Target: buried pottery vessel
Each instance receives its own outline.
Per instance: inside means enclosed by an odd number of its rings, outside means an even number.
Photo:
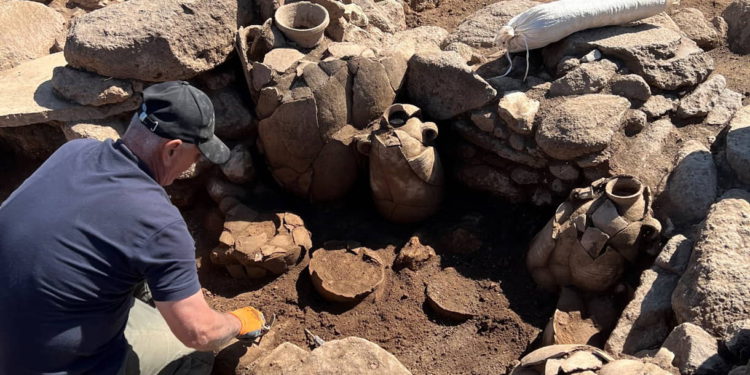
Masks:
[[[309,251],[312,246],[310,232],[305,228],[303,220],[299,216],[289,213],[261,214],[240,203],[236,203],[233,207],[227,209],[224,229],[219,239],[219,245],[211,251],[210,258],[214,264],[223,265],[234,279],[250,279],[283,274],[300,261],[304,251]]]
[[[433,144],[438,134],[438,129],[435,123],[422,121],[420,108],[407,104],[395,104],[388,108],[382,116],[376,129],[365,139],[359,139],[358,149],[369,156],[370,176],[370,184],[377,209],[388,220],[403,223],[416,222],[424,219],[436,212],[443,197],[444,181],[444,172],[436,149]]]
[[[312,282],[317,292],[325,299],[331,302],[348,303],[354,303],[358,302],[376,290],[383,282],[385,278],[385,265],[376,251],[362,247],[352,249],[346,248],[333,250],[322,248],[313,252],[308,269]]]
[[[281,6],[276,10],[274,18],[275,24],[288,39],[295,42],[300,48],[313,48],[319,44],[323,38],[325,30],[330,21],[328,12],[323,6],[304,1],[294,3]]]
[[[661,231],[661,224],[652,215],[650,190],[634,177],[622,175],[595,181],[588,187],[573,190],[567,200],[559,206],[554,216],[532,241],[527,257],[527,265],[536,283],[546,289],[556,290],[564,286],[576,286],[585,291],[597,292],[607,290],[618,282],[627,264],[636,262],[640,253],[654,245]]]

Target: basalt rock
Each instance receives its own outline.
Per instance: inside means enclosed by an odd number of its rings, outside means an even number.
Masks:
[[[736,53],[741,54],[746,54],[750,53],[750,1],[746,0],[735,0],[723,11],[722,16],[726,21],[728,25],[728,41],[730,49]]]
[[[225,61],[234,48],[233,43],[236,29],[247,21],[238,9],[238,2],[229,0],[211,1],[197,1],[173,0],[164,1],[131,0],[92,12],[77,18],[71,26],[65,46],[65,56],[71,66],[95,72],[101,75],[119,78],[128,78],[146,81],[165,81],[187,79],[212,68]],[[198,34],[201,37],[185,37]]]
[[[14,1],[0,4],[0,71],[9,69],[29,60],[38,58],[60,50],[55,47],[63,45],[65,29],[65,19],[53,9],[33,1]]]

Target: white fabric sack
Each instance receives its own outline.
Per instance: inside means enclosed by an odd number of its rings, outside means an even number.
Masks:
[[[532,49],[541,48],[560,40],[575,32],[587,29],[627,23],[652,16],[667,10],[671,6],[679,4],[679,0],[560,0],[535,6],[512,18],[506,26],[502,27],[495,40],[496,45],[502,48],[507,48],[507,52],[511,53]]]

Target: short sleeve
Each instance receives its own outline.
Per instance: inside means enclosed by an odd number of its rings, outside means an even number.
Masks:
[[[144,245],[136,257],[136,266],[145,277],[155,301],[178,301],[197,293],[200,289],[195,258],[195,249],[194,242],[183,220],[178,220],[166,226],[154,234]]]

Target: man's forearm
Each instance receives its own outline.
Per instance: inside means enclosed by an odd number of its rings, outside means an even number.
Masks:
[[[215,317],[215,323],[198,338],[192,347],[197,350],[202,351],[212,351],[219,350],[239,334],[241,325],[239,320],[231,314],[216,312]]]

